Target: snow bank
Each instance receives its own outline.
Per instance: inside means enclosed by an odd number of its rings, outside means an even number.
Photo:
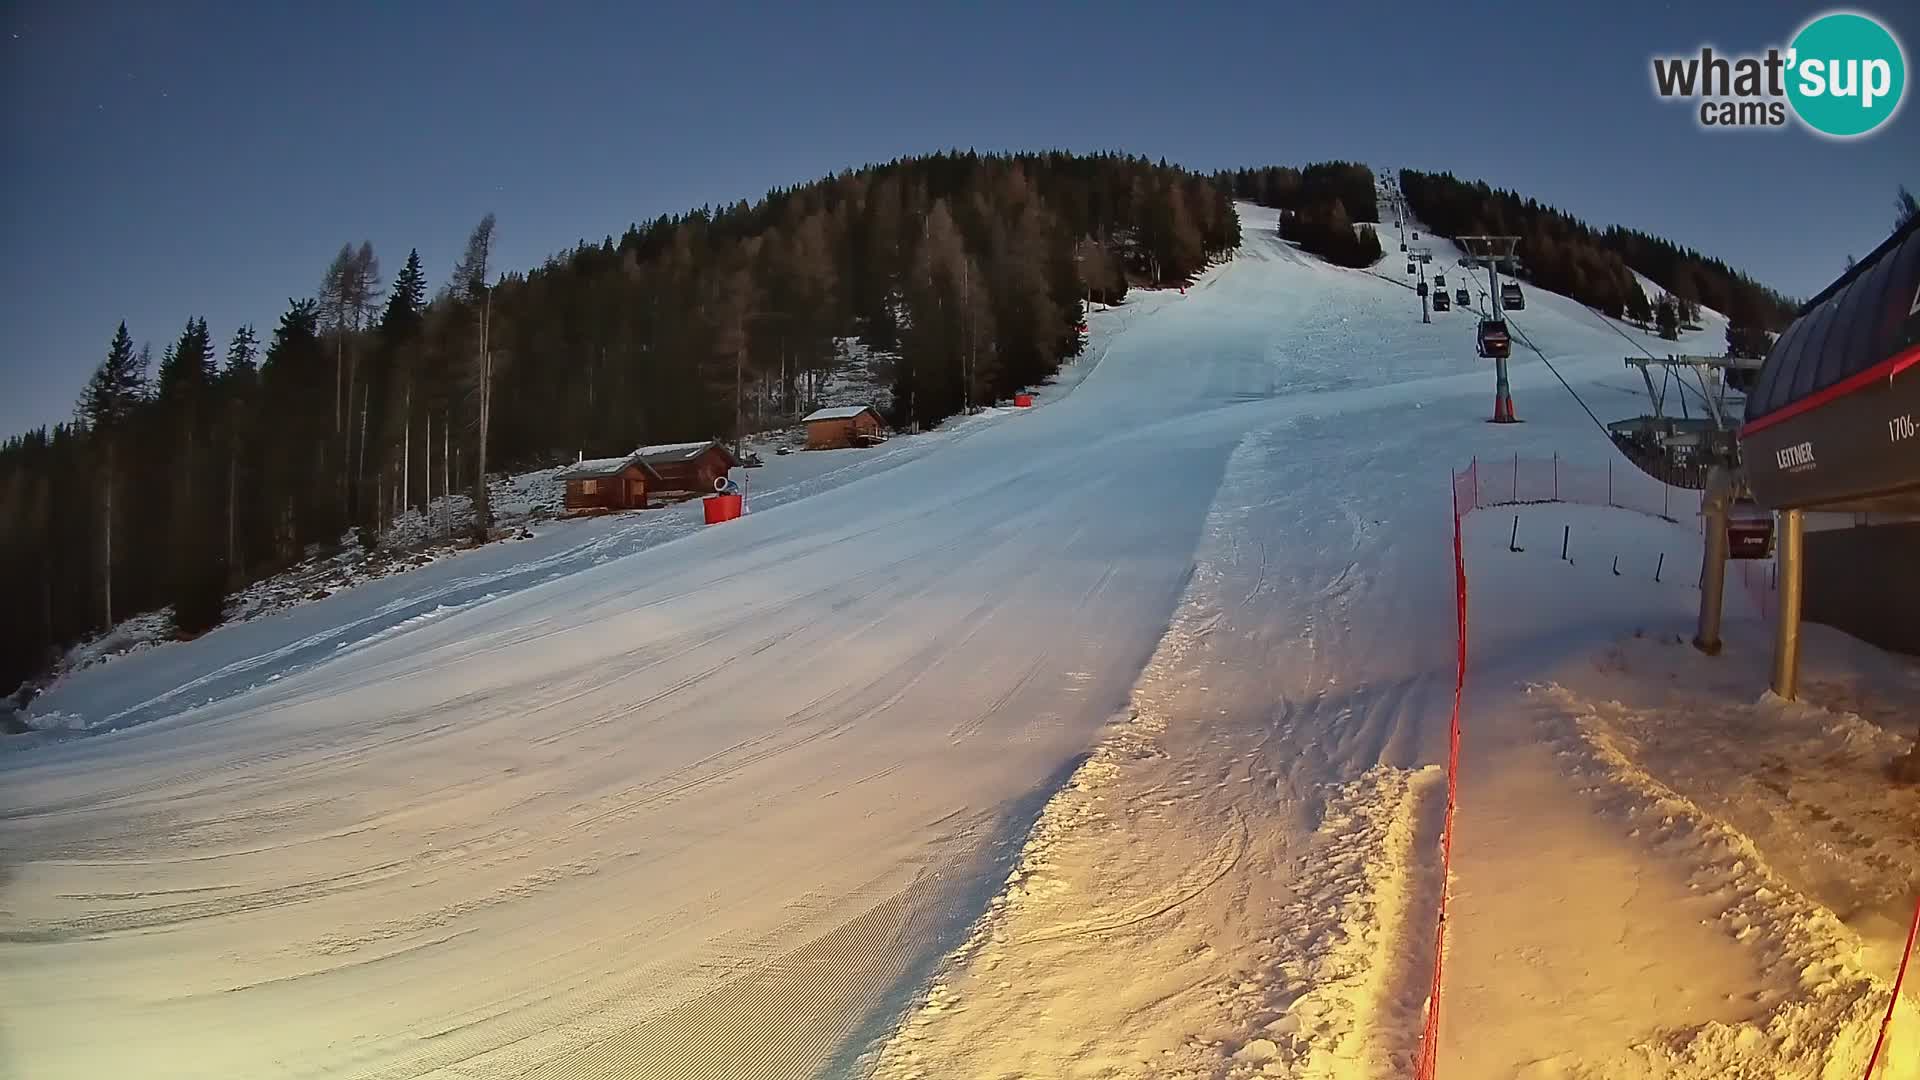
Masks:
[[[1858,1076],[1880,1018],[1920,875],[1920,801],[1885,780],[1885,764],[1911,740],[1909,702],[1920,694],[1920,669],[1817,626],[1806,627],[1806,696],[1830,706],[1787,705],[1764,695],[1770,638],[1750,599],[1729,586],[1726,651],[1710,659],[1685,644],[1698,601],[1696,529],[1621,511],[1544,505],[1479,512],[1468,519],[1471,642],[1464,793],[1441,1066],[1484,1076],[1550,1064],[1566,1077]],[[1561,524],[1574,525],[1572,563],[1559,559]],[[1511,518],[1519,517],[1522,552],[1508,550]],[[1578,859],[1542,859],[1537,852],[1579,852]]]

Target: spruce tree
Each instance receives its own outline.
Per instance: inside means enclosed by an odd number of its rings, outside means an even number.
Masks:
[[[380,322],[380,329],[384,336],[393,337],[417,331],[426,297],[426,282],[418,252],[415,248],[410,251],[403,269],[396,277],[388,294],[386,306]]]
[[[143,399],[146,391],[145,355],[136,353],[124,320],[119,324],[106,358],[95,371],[83,392],[77,411],[86,426],[95,432],[112,433],[123,426]]]
[[[1625,315],[1628,320],[1643,327],[1650,325],[1653,318],[1653,309],[1644,291],[1637,283],[1626,293],[1625,304]]]
[[[1680,322],[1679,307],[1673,296],[1665,296],[1657,303],[1655,311],[1657,328],[1660,337],[1666,340],[1677,340]]]
[[[101,449],[96,485],[101,494],[100,535],[101,626],[112,626],[115,612],[113,594],[116,520],[113,497],[119,484],[117,453],[132,415],[145,398],[148,353],[144,348],[136,355],[124,320],[118,327],[107,356],[84,389],[78,409],[82,422],[91,430]]]

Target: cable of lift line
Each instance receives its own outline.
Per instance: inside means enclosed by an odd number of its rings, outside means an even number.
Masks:
[[[1612,436],[1607,427],[1597,416],[1540,349],[1532,343],[1522,330],[1519,334],[1522,343],[1539,357],[1561,384],[1577,402],[1601,432],[1611,440]],[[1520,329],[1508,319],[1509,325],[1515,329]]]
[[[1649,359],[1658,361],[1659,357],[1615,324],[1611,318],[1594,308],[1587,307],[1591,314],[1642,352]],[[1704,409],[1711,411],[1711,403],[1704,391],[1695,391]],[[1688,388],[1682,377],[1679,382],[1683,404]]]
[[[1535,353],[1593,422],[1600,431],[1611,440],[1611,434],[1606,426],[1560,373],[1552,363],[1517,324],[1507,317],[1507,321],[1512,331],[1528,349]],[[1487,318],[1491,318],[1490,312],[1492,296],[1485,290],[1480,288],[1475,280],[1473,287],[1488,303],[1488,307],[1478,309],[1478,313]],[[1474,280],[1470,274],[1469,280]]]
[[[1612,436],[1605,423],[1601,421],[1593,411],[1561,374],[1546,356],[1531,340],[1522,329],[1508,317],[1507,320],[1512,330],[1525,346],[1537,356],[1547,366],[1549,370],[1586,413],[1600,431],[1611,440]],[[1480,289],[1476,282],[1473,287],[1485,299],[1489,302],[1489,308],[1479,308],[1479,313],[1488,318],[1493,317],[1487,313],[1490,309],[1491,296],[1484,289]],[[1618,332],[1627,337],[1618,327],[1612,327]],[[1387,280],[1392,280],[1383,275],[1375,275]],[[1653,353],[1647,352],[1648,357],[1653,358]],[[1642,352],[1648,351],[1641,345]],[[1684,396],[1684,382],[1681,382]],[[1628,336],[1629,342],[1633,340]],[[1599,316],[1598,312],[1594,313]]]

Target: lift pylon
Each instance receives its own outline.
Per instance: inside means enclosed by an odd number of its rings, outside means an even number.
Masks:
[[[1510,269],[1520,236],[1476,235],[1455,238],[1474,264],[1487,266],[1489,276],[1489,299],[1491,314],[1487,322],[1496,322],[1505,330],[1502,313],[1499,268],[1504,262]],[[1496,361],[1496,395],[1491,423],[1518,423],[1511,397],[1506,355],[1500,354],[1494,357]]]

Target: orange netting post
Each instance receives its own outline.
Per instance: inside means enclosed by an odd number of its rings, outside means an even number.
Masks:
[[[1453,550],[1456,602],[1456,675],[1452,713],[1450,717],[1445,809],[1442,833],[1442,875],[1440,901],[1434,941],[1433,970],[1426,1016],[1415,1071],[1416,1080],[1432,1080],[1437,1074],[1439,1026],[1455,810],[1457,806],[1460,740],[1460,714],[1467,654],[1467,587],[1464,565],[1459,488],[1460,476],[1453,476]],[[1477,461],[1465,473],[1477,483]]]
[[[1887,1036],[1912,954],[1916,935],[1920,933],[1920,900],[1917,900],[1914,914],[1886,1013],[1883,1019],[1863,1080],[1871,1080],[1887,1040]]]

